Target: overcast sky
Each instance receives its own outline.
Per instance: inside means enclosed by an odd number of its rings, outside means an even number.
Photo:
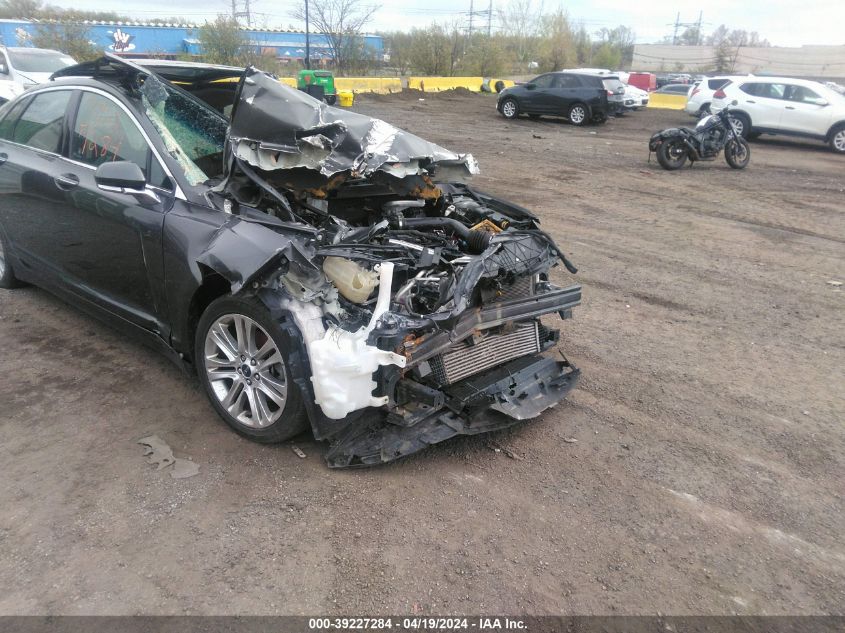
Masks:
[[[703,30],[706,34],[722,23],[730,27],[756,31],[775,45],[796,46],[807,44],[845,45],[845,0],[710,0],[706,2],[683,0],[668,2],[656,0],[571,0],[562,4],[575,22],[582,22],[590,32],[623,24],[634,29],[639,43],[653,42],[671,33],[677,13],[681,12],[681,22],[695,22],[703,9]],[[48,4],[85,9],[112,10],[139,18],[182,16],[198,24],[229,10],[231,0],[122,0],[48,0]],[[403,30],[437,21],[467,20],[471,0],[383,0],[368,30]],[[289,10],[296,2],[281,0],[252,0],[252,9],[260,26],[301,26],[290,18]],[[474,10],[487,10],[489,0],[475,0]],[[542,4],[548,12],[558,7],[558,2],[547,0]],[[493,0],[494,10],[507,4],[509,0]],[[478,16],[475,20],[486,28],[486,18]],[[365,3],[378,4],[377,0],[361,0]],[[533,0],[538,6],[542,0]]]

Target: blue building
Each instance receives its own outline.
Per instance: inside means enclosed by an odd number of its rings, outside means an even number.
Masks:
[[[135,22],[86,23],[91,43],[102,51],[137,57],[152,56],[203,55],[199,38],[200,25],[166,25]],[[305,58],[305,32],[244,29],[248,41],[259,53],[275,55],[280,60],[300,60]],[[0,44],[8,46],[31,46],[31,39],[39,25],[38,21],[2,19],[0,23]],[[312,33],[310,37],[311,58],[317,61],[331,58],[328,39],[325,35]],[[384,52],[383,38],[376,35],[364,35],[364,45],[373,59],[382,59]]]

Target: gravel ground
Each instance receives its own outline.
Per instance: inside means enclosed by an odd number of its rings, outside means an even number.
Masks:
[[[415,95],[360,98],[354,107],[454,149],[473,152],[484,170],[476,185],[533,209],[579,267],[585,302],[563,326],[560,348],[583,370],[582,382],[566,401],[536,420],[495,435],[452,441],[390,466],[361,471],[330,471],[321,459],[326,447],[305,435],[294,442],[308,457],[299,458],[288,444],[268,447],[251,443],[226,430],[191,379],[153,352],[135,345],[37,288],[0,293],[0,580],[0,614],[307,614],[500,613],[523,614],[842,614],[845,603],[845,487],[844,292],[828,281],[845,281],[845,160],[819,144],[770,139],[754,142],[750,168],[734,172],[721,160],[671,174],[646,161],[649,132],[692,121],[677,112],[648,110],[585,129],[552,120],[507,122],[496,114],[490,95]],[[178,480],[146,463],[138,440],[153,433],[201,467],[198,476]]]

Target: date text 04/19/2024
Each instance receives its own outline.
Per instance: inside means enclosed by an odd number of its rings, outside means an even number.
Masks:
[[[393,629],[404,630],[424,630],[433,631],[466,630],[499,631],[510,630],[515,631],[526,630],[527,626],[523,620],[504,617],[478,617],[474,618],[460,617],[443,617],[419,616],[402,618],[380,617],[373,618],[363,617],[326,618],[310,618],[308,622],[308,630],[389,630]]]

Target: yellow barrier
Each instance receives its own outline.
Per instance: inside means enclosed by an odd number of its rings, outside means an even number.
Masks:
[[[335,86],[338,91],[343,90],[350,91],[354,93],[367,93],[388,94],[402,91],[402,82],[400,78],[359,77],[351,77],[341,78],[335,78]]]
[[[297,84],[296,79],[292,78],[279,78],[279,82],[291,87],[296,88]]]
[[[420,90],[427,92],[436,92],[460,88],[464,88],[476,92],[480,92],[483,81],[483,77],[409,77],[408,82],[408,88]]]
[[[686,95],[664,94],[659,94],[652,92],[649,96],[649,100],[648,107],[679,110],[684,109],[687,99]]]

